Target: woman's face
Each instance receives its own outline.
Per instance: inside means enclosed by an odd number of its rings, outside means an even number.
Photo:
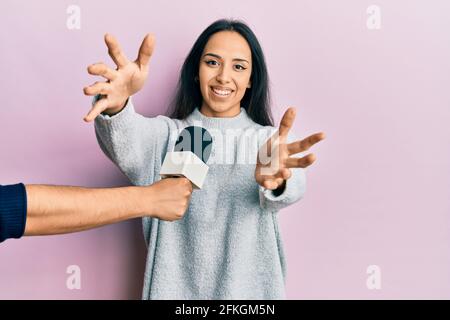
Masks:
[[[200,110],[204,115],[212,117],[234,117],[240,113],[240,102],[244,95],[247,88],[251,87],[250,78],[252,70],[251,50],[246,40],[239,33],[231,31],[221,31],[211,36],[205,47],[200,61],[199,72],[199,84],[203,99],[203,102]]]

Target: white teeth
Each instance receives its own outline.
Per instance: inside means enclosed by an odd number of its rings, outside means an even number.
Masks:
[[[227,95],[231,94],[231,90],[221,90],[214,88],[212,88],[215,93],[222,96],[229,96]]]

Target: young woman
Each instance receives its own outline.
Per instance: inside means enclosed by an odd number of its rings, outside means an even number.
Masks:
[[[145,37],[136,60],[132,62],[125,57],[115,39],[107,34],[105,40],[110,54],[118,68],[114,70],[101,63],[88,66],[88,73],[105,77],[107,82],[98,82],[84,89],[86,95],[96,95],[93,107],[86,117],[86,122],[95,119],[96,134],[102,150],[136,185],[146,185],[160,179],[159,172],[166,152],[172,151],[178,132],[187,126],[199,125],[213,133],[213,154],[208,162],[209,172],[202,189],[193,192],[188,210],[182,220],[171,223],[152,218],[144,218],[143,223],[148,252],[143,293],[143,299],[279,299],[284,297],[285,260],[277,220],[278,210],[298,201],[305,192],[305,168],[316,160],[312,154],[299,158],[290,157],[305,150],[324,138],[324,133],[317,133],[303,140],[287,143],[287,136],[295,117],[295,109],[289,108],[284,115],[277,133],[273,125],[269,105],[268,75],[263,53],[256,37],[247,25],[239,21],[219,20],[210,25],[198,38],[183,64],[171,117],[161,116],[146,118],[135,112],[130,97],[141,89],[147,76],[149,61],[154,45],[154,39],[150,34]],[[258,150],[269,150],[268,159],[259,156]],[[255,132],[250,143],[245,142],[250,131]],[[225,139],[231,135],[235,135],[233,139]]]

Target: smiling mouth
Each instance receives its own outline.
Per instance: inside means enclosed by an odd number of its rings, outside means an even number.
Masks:
[[[210,87],[213,93],[217,96],[225,98],[231,95],[231,93],[235,90],[227,89],[220,89],[216,87]]]

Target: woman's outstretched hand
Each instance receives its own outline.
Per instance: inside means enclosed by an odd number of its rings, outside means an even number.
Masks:
[[[266,142],[259,151],[255,173],[255,178],[258,184],[268,189],[273,190],[283,187],[285,185],[285,181],[291,177],[291,168],[305,168],[312,164],[316,158],[312,153],[300,158],[290,157],[293,155],[307,150],[312,146],[326,137],[323,132],[314,134],[302,140],[296,141],[288,144],[286,143],[288,134],[295,120],[296,112],[294,108],[289,108],[284,114],[280,124],[279,130],[270,138]]]
[[[111,35],[105,34],[105,42],[108,48],[108,52],[118,69],[114,70],[103,63],[98,63],[90,65],[87,69],[89,74],[96,75],[104,77],[108,81],[102,82],[96,82],[90,86],[84,88],[84,93],[91,96],[100,94],[104,97],[97,101],[90,111],[84,118],[87,123],[93,120],[102,112],[111,115],[116,114],[122,110],[128,98],[142,88],[148,75],[149,64],[150,58],[153,52],[155,40],[153,35],[147,34],[144,39],[139,50],[138,56],[135,61],[130,61],[124,54],[120,47],[118,41]]]

